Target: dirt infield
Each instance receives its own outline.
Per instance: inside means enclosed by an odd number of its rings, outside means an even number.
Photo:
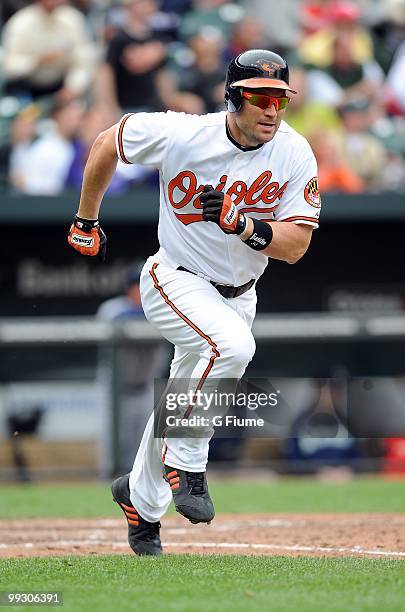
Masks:
[[[253,514],[219,515],[211,525],[192,525],[181,517],[169,517],[164,519],[161,536],[166,553],[205,553],[304,556],[356,556],[405,560],[405,514],[288,514]],[[123,518],[111,519],[55,519],[7,520],[0,521],[0,558],[77,554],[125,554],[131,552],[126,542],[127,530]]]

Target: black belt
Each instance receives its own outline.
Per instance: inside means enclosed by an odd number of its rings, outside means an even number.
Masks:
[[[213,281],[209,281],[218,291],[223,297],[228,298],[234,298],[238,297],[248,291],[255,283],[255,279],[252,279],[246,283],[242,285],[237,287],[226,285],[220,284]],[[196,273],[191,271],[187,269],[182,266],[178,266],[177,270],[184,271],[192,274],[197,275]]]

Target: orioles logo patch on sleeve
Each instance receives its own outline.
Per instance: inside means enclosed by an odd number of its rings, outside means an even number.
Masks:
[[[313,177],[307,184],[305,188],[304,195],[306,202],[312,206],[316,208],[321,208],[321,197],[318,184],[318,177]]]

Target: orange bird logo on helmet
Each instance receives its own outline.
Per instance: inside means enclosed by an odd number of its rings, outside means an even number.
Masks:
[[[268,72],[269,74],[273,74],[279,69],[283,68],[284,67],[280,64],[274,63],[276,62],[269,63],[265,61],[260,60],[256,62],[256,65],[262,69],[264,71]]]

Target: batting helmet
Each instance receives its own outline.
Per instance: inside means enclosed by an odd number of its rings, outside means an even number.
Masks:
[[[225,91],[225,103],[229,112],[235,112],[241,109],[242,103],[242,87],[259,88],[268,87],[280,89],[284,89],[293,93],[298,93],[289,87],[289,69],[286,61],[279,55],[271,51],[260,49],[255,49],[244,52],[240,54],[230,62],[227,72]]]

